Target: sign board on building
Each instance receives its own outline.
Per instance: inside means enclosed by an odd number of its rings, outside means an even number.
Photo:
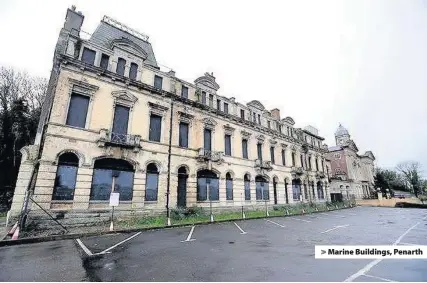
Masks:
[[[119,204],[119,197],[120,193],[111,193],[110,196],[110,200],[109,205],[112,206],[118,206]]]

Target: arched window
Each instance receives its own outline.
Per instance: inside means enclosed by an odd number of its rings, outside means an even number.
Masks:
[[[256,199],[259,200],[269,200],[269,184],[267,180],[262,176],[256,176],[255,180],[256,184]]]
[[[153,163],[151,163],[147,165],[146,181],[145,200],[148,201],[157,201],[158,193],[158,186],[159,172],[157,166]]]
[[[131,63],[130,67],[129,78],[135,80],[136,80],[138,68],[138,65],[135,63]]]
[[[52,198],[52,200],[73,200],[77,174],[79,159],[75,154],[71,153],[63,153],[59,158],[54,187]]]
[[[244,184],[245,196],[245,200],[249,200],[251,199],[250,188],[250,176],[247,174],[245,174],[244,179]]]
[[[318,181],[317,184],[317,194],[319,199],[324,199],[324,193],[323,189],[322,182]]]
[[[99,201],[108,201],[112,192],[113,191],[120,194],[119,201],[131,201],[133,196],[133,191],[134,169],[130,163],[121,159],[103,158],[95,161],[91,189],[90,200]],[[114,182],[114,191],[112,187]]]
[[[219,200],[219,185],[218,176],[213,172],[209,170],[201,170],[197,172],[197,201],[203,201],[210,200],[215,201]],[[209,193],[209,197],[208,199],[208,195]]]
[[[292,185],[293,199],[294,201],[298,201],[300,200],[301,190],[301,183],[300,179],[296,179],[292,180]]]
[[[230,173],[227,173],[226,176],[226,200],[233,200],[233,181]]]
[[[116,71],[117,74],[124,76],[125,70],[126,60],[122,58],[118,58],[117,66]]]

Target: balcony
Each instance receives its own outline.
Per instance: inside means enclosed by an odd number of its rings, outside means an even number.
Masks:
[[[294,167],[296,166],[292,167],[291,172],[292,174],[301,175],[304,173],[304,169],[301,167]]]
[[[269,171],[271,171],[273,168],[271,164],[271,161],[263,161],[259,159],[256,159],[255,162],[255,168],[262,169]]]
[[[207,150],[203,148],[199,148],[198,157],[197,155],[197,160],[201,162],[208,161],[216,162],[221,163],[224,161],[223,158],[223,152],[222,152]]]
[[[141,147],[140,145],[141,137],[140,135],[120,134],[112,132],[106,129],[101,129],[100,132],[100,136],[98,140],[97,141],[99,147],[111,146],[127,148],[133,148],[133,152],[138,152]]]

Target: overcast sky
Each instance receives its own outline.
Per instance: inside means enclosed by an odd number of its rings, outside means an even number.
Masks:
[[[63,25],[67,8],[74,4],[85,16],[83,30],[91,34],[105,14],[149,36],[158,62],[175,70],[178,77],[192,82],[206,71],[213,72],[220,87],[219,93],[245,103],[255,99],[259,100],[269,109],[280,108],[282,117],[291,116],[299,127],[314,125],[330,147],[335,144],[334,133],[340,122],[348,129],[360,152],[371,150],[377,158],[377,165],[392,168],[400,161],[413,160],[421,162],[426,176],[427,163],[427,1],[369,1],[245,1],[84,1],[80,0],[60,1],[16,1],[0,0],[0,65],[16,67],[33,75],[48,77],[51,69],[53,52],[59,32]]]

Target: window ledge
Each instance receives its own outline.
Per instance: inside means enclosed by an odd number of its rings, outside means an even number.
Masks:
[[[212,201],[207,200],[203,201],[197,201],[197,203],[210,203],[208,202],[216,203],[220,203],[220,201],[218,200]]]
[[[157,204],[157,201],[144,201],[144,204],[148,205]]]

